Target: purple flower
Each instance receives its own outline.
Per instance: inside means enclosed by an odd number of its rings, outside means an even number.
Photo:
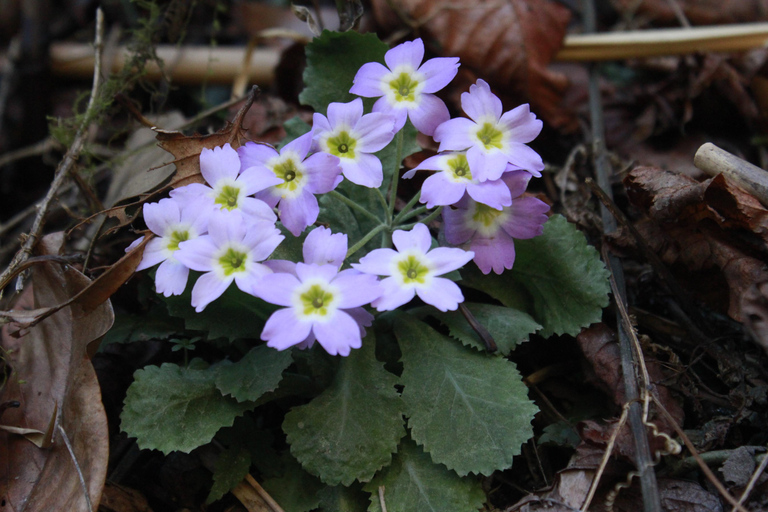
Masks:
[[[377,298],[381,292],[380,286],[375,276],[362,274],[350,269],[339,272],[336,266],[330,264],[324,265],[296,263],[295,274],[285,273],[274,273],[263,277],[254,290],[257,296],[268,302],[286,307],[273,313],[265,324],[261,337],[271,347],[282,350],[295,345],[311,345],[316,339],[329,354],[347,356],[352,348],[359,348],[362,344],[361,328],[352,311],[357,309]]]
[[[498,97],[491,93],[489,85],[480,79],[469,90],[461,95],[462,108],[469,118],[454,118],[443,123],[435,129],[434,138],[439,144],[439,150],[467,151],[467,158],[474,177],[481,181],[500,179],[509,162],[538,176],[544,165],[540,155],[524,144],[533,140],[541,131],[543,124],[529,109],[529,105],[525,104],[502,114],[502,104]]]
[[[243,215],[238,211],[219,210],[212,213],[209,222],[209,234],[195,239],[180,243],[176,258],[189,268],[196,271],[205,272],[197,281],[192,291],[192,305],[199,313],[211,302],[223,294],[234,280],[240,290],[250,294],[260,278],[273,272],[268,267],[260,263],[268,257],[284,238],[274,224],[265,221],[255,222],[247,222]]]
[[[418,170],[434,170],[439,172],[427,178],[422,185],[420,202],[426,203],[428,208],[440,205],[445,206],[455,204],[467,193],[475,200],[498,210],[510,205],[512,200],[507,186],[501,180],[479,182],[471,173],[465,152],[453,153],[448,151],[426,159],[413,169],[405,173],[402,177],[407,179],[413,177]]]
[[[378,62],[365,63],[357,72],[350,92],[363,97],[382,97],[373,105],[373,112],[393,113],[396,117],[395,132],[403,128],[408,117],[419,132],[432,136],[436,127],[450,118],[449,112],[443,101],[433,94],[446,86],[456,75],[459,65],[459,59],[452,57],[434,58],[422,63],[424,55],[424,44],[420,38],[413,41],[405,42],[387,51],[385,55],[386,67]]]
[[[501,179],[509,188],[512,198],[512,205],[499,211],[477,202],[466,196],[457,205],[456,209],[448,208],[443,210],[443,215],[446,241],[457,246],[469,242],[469,247],[474,253],[474,261],[484,274],[488,274],[492,270],[499,275],[506,269],[511,269],[515,260],[514,238],[521,239],[529,239],[541,234],[547,218],[548,205],[539,199],[531,197],[520,197],[525,191],[532,174],[520,170],[505,173]]]
[[[383,179],[382,165],[380,160],[372,154],[384,148],[393,138],[395,132],[393,116],[381,113],[374,113],[363,115],[363,102],[358,98],[348,103],[330,103],[328,107],[328,117],[318,113],[313,115],[313,127],[314,139],[320,150],[331,154],[339,158],[344,177],[356,184],[372,188],[380,187]]]
[[[305,228],[315,222],[319,213],[319,206],[315,194],[327,193],[335,188],[342,179],[340,175],[339,158],[326,153],[315,153],[307,158],[312,142],[312,133],[310,132],[285,145],[279,152],[274,148],[268,145],[249,142],[237,150],[245,170],[243,174],[249,173],[270,183],[269,187],[256,193],[256,198],[261,200],[271,207],[277,207],[281,222],[294,236],[298,236]]]
[[[184,201],[171,198],[165,198],[156,203],[146,203],[143,207],[143,216],[148,227],[157,237],[148,242],[145,247],[142,260],[135,270],[140,271],[160,263],[155,276],[156,291],[167,297],[183,293],[188,279],[189,269],[175,257],[181,242],[194,239],[206,233],[208,228],[208,218],[205,203],[199,199]],[[143,236],[130,245],[126,250],[127,253],[142,241]]]
[[[387,276],[382,282],[383,294],[371,304],[380,311],[392,310],[410,301],[416,294],[425,302],[444,312],[448,310],[455,310],[464,299],[459,287],[449,279],[437,277],[461,267],[473,258],[474,254],[461,249],[440,247],[430,250],[431,236],[426,225],[419,223],[410,231],[397,230],[393,234],[392,239],[397,251],[390,249],[377,249],[364,256],[353,268],[365,273],[383,276]]]
[[[247,169],[241,172],[241,163],[236,151],[228,143],[223,146],[217,147],[212,150],[204,148],[200,155],[200,164],[201,172],[208,185],[196,183],[175,189],[171,192],[171,196],[183,198],[200,197],[207,198],[210,210],[219,209],[232,211],[239,210],[248,218],[258,221],[268,221],[273,223],[277,220],[271,208],[263,201],[250,197],[257,192],[282,182],[275,176],[255,170]]]

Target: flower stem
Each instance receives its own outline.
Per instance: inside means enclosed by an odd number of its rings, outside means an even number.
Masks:
[[[392,222],[397,195],[397,191],[399,178],[399,172],[401,167],[402,153],[404,137],[404,130],[402,129],[396,134],[396,159],[395,166],[391,182],[391,186],[389,202],[388,217],[390,220],[390,227]]]
[[[443,206],[439,206],[436,210],[429,214],[428,216],[421,220],[410,224],[404,225],[399,227],[400,229],[405,230],[411,229],[416,225],[414,224],[420,223],[427,224],[439,216],[440,213],[442,212]]]
[[[382,221],[377,216],[370,211],[364,207],[360,205],[351,199],[336,191],[337,190],[333,190],[328,193],[336,199],[342,202],[351,208],[357,211],[373,220],[377,222]]]
[[[369,241],[377,234],[383,230],[389,227],[384,223],[380,224],[370,231],[347,251],[346,258],[348,258],[359,250]]]
[[[393,225],[397,225],[400,222],[405,218],[409,216],[409,212],[413,207],[420,197],[422,191],[418,191],[411,199],[406,205],[395,217],[393,221]]]
[[[422,206],[412,211],[411,211],[399,218],[399,222],[404,222],[409,219],[416,216],[420,215],[429,210],[426,206]]]

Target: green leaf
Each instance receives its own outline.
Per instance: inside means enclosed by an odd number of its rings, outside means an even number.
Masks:
[[[317,493],[324,487],[316,477],[306,472],[294,458],[287,454],[283,459],[284,472],[280,477],[268,479],[262,483],[263,487],[285,512],[306,512],[316,508],[321,501]]]
[[[372,33],[362,34],[355,32],[333,32],[326,30],[319,36],[313,39],[306,47],[307,64],[303,77],[306,88],[299,94],[299,99],[302,104],[311,106],[316,112],[325,114],[328,104],[332,102],[348,103],[357,97],[349,92],[355,75],[361,66],[368,62],[377,62],[384,63],[384,55],[389,48]]]
[[[169,316],[164,306],[161,304],[142,314],[136,315],[122,313],[116,315],[114,325],[106,334],[101,344],[101,348],[111,343],[127,343],[136,341],[157,340],[164,340],[184,330],[183,320]]]
[[[542,327],[527,313],[512,308],[487,304],[471,303],[464,304],[474,316],[477,321],[487,329],[492,336],[498,347],[498,354],[507,355],[520,343],[528,340],[529,335]],[[459,311],[453,311],[442,313],[433,309],[430,313],[448,327],[451,336],[457,338],[464,344],[485,351],[485,345],[480,337]]]
[[[324,512],[358,512],[366,510],[369,502],[368,493],[362,490],[362,485],[357,482],[348,487],[339,485],[333,487],[327,486],[317,494],[320,499],[319,508]]]
[[[246,338],[259,339],[264,324],[276,307],[242,291],[233,282],[222,296],[212,302],[201,312],[197,313],[191,305],[191,291],[194,283],[190,282],[182,295],[163,298],[171,315],[184,319],[186,329],[191,330],[208,331],[208,340],[224,337],[231,341],[238,338]]]
[[[135,372],[134,381],[128,389],[121,418],[121,427],[130,437],[135,437],[141,449],[157,449],[167,454],[173,451],[188,452],[210,441],[221,427],[232,425],[235,418],[254,406],[249,403],[239,403],[233,398],[222,396],[215,386],[215,371],[184,369],[174,364],[166,363],[159,367],[150,366]]]
[[[404,368],[401,381],[404,386],[403,397],[412,438],[429,452],[434,460],[464,476],[470,472],[489,475],[495,470],[511,467],[514,456],[520,454],[520,446],[532,436],[531,420],[537,411],[536,406],[527,398],[527,389],[513,363],[501,357],[486,354],[464,347],[452,339],[439,333],[423,322],[401,313],[395,323],[394,329],[402,350]]]
[[[384,499],[387,510],[401,512],[475,512],[483,506],[485,496],[480,483],[476,478],[461,478],[441,464],[434,464],[428,455],[410,439],[406,439],[401,445],[390,467],[383,470],[363,488],[371,493],[369,512],[381,512],[379,493],[379,487],[384,485]]]
[[[399,170],[403,159],[421,150],[417,142],[417,136],[418,132],[409,120],[403,128],[403,144],[400,163],[396,162],[397,150],[397,135],[384,149],[374,154],[381,160],[384,176],[380,189],[385,195],[388,191],[396,164]]]
[[[283,123],[283,127],[286,132],[286,137],[277,145],[277,149],[279,150],[288,143],[309,132],[312,128],[311,126],[298,116],[294,116]]]
[[[596,250],[587,244],[583,234],[573,225],[560,215],[554,215],[546,222],[542,235],[529,240],[515,240],[516,260],[513,269],[500,275],[483,275],[469,267],[469,271],[463,273],[465,285],[486,292],[509,307],[524,308],[523,304],[532,304],[527,308],[535,320],[543,325],[541,336],[548,337],[554,334],[577,335],[581,328],[601,320],[602,308],[608,305],[609,275]]]
[[[580,443],[581,439],[578,433],[572,425],[565,421],[561,421],[545,426],[542,434],[537,441],[539,445],[550,443],[560,446],[567,446],[575,449]]]
[[[233,445],[222,451],[214,465],[213,476],[214,483],[206,500],[206,505],[221,498],[228,492],[240,483],[245,477],[248,474],[251,462],[250,454],[240,445]]]
[[[278,351],[263,344],[252,349],[237,363],[222,364],[216,367],[215,385],[221,393],[232,396],[239,402],[256,400],[266,393],[275,390],[282,379],[282,373],[293,361],[290,351]]]
[[[365,481],[371,478],[378,469],[389,463],[399,440],[404,434],[401,400],[395,388],[397,378],[383,369],[383,365],[375,359],[375,339],[370,331],[361,349],[355,350],[341,362],[336,376],[332,385],[308,404],[295,408],[287,414],[283,426],[292,453],[310,473],[318,475],[324,483],[350,485],[355,479]]]

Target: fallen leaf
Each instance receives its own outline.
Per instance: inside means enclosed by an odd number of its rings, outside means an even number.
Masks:
[[[11,324],[4,325],[0,341],[7,363],[13,370],[0,394],[0,402],[17,400],[21,407],[5,410],[3,424],[45,431],[58,404],[60,411],[60,426],[71,442],[77,463],[81,469],[92,505],[98,505],[106,474],[108,451],[107,424],[98,383],[94,370],[86,356],[86,345],[105,334],[114,320],[110,302],[105,302],[88,312],[75,304],[62,309],[28,330],[18,338],[10,336]],[[0,431],[0,489],[5,510],[29,512],[59,510],[86,510],[86,498],[72,459],[62,439],[60,431],[55,432],[54,443],[50,449],[40,449],[22,437]],[[90,281],[75,269],[50,262],[32,267],[32,279],[16,302],[16,308],[45,308],[63,303],[86,287]],[[63,237],[59,234],[45,237],[38,248],[48,254],[56,254]]]
[[[686,19],[693,25],[703,25],[754,22],[768,20],[768,1],[764,0],[673,0],[685,14]],[[624,15],[649,19],[658,24],[666,25],[671,24],[680,25],[675,11],[673,3],[667,0],[615,0],[611,3]]]
[[[578,127],[575,112],[564,109],[561,103],[568,84],[567,77],[547,67],[561,47],[570,19],[570,11],[561,4],[547,0],[542,1],[510,0],[478,2],[471,0],[374,0],[372,4],[374,15],[380,24],[393,28],[393,11],[410,18],[412,27],[417,27],[427,43],[439,49],[442,56],[456,56],[461,59],[462,69],[469,69],[516,102],[530,102],[534,112],[555,128],[567,131]]]
[[[740,306],[744,319],[744,325],[754,341],[758,343],[768,354],[768,281],[762,281],[751,286],[742,297]]]

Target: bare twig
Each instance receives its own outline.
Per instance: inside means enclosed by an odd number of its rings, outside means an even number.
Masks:
[[[10,151],[0,156],[0,168],[13,162],[30,157],[44,154],[55,147],[56,147],[56,141],[52,137],[48,137],[30,146],[24,147],[14,151]]]
[[[83,475],[82,470],[77,460],[74,450],[68,437],[62,426],[59,423],[57,426],[60,434],[69,453],[76,470],[83,492],[86,502],[88,512],[93,512],[92,504],[88,488]]]
[[[46,216],[56,195],[78,158],[88,135],[88,128],[93,119],[95,112],[95,107],[100,90],[101,82],[101,71],[100,64],[103,45],[104,25],[104,18],[103,13],[99,7],[96,17],[96,34],[94,43],[95,51],[95,62],[91,95],[83,120],[76,133],[73,143],[58,166],[52,183],[45,197],[39,207],[31,229],[21,248],[14,257],[7,269],[0,276],[0,282],[4,281],[8,275],[30,255],[42,231]]]
[[[765,470],[768,465],[768,456],[765,456],[757,468],[752,475],[738,502],[740,505],[744,503],[750,494],[754,487],[759,477]],[[734,506],[731,512],[736,512],[738,507]]]
[[[737,185],[756,197],[762,204],[768,206],[768,172],[722,149],[711,143],[704,143],[697,151],[694,157],[694,165],[712,177],[721,173],[734,181]]]
[[[385,486],[382,485],[378,487],[378,494],[380,506],[382,512],[387,512],[386,504],[385,501],[384,496]]]

